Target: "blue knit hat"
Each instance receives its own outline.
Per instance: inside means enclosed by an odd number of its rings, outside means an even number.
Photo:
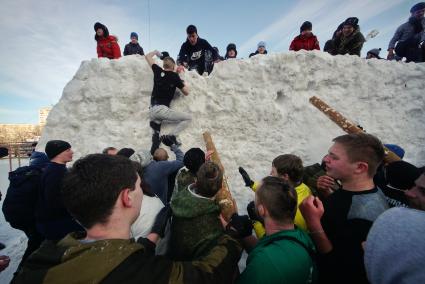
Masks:
[[[130,36],[130,39],[134,37],[138,40],[138,34],[136,32],[132,32]]]
[[[31,155],[30,160],[29,162],[30,166],[37,166],[44,167],[49,161],[49,159],[45,153],[41,152],[34,151]]]
[[[266,43],[264,41],[260,41],[257,46],[259,49],[259,47],[263,47],[266,48]]]
[[[421,10],[425,9],[425,2],[421,2],[416,4],[410,9],[410,13],[414,13]]]
[[[403,159],[405,153],[404,149],[399,146],[395,144],[384,144],[385,147],[392,152],[402,159]]]

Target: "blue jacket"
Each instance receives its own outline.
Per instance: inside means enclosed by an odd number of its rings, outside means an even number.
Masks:
[[[148,164],[144,169],[144,180],[149,186],[152,192],[156,194],[161,200],[164,204],[167,202],[168,186],[168,177],[176,172],[185,165],[183,163],[184,154],[177,145],[172,145],[171,150],[175,153],[176,157],[176,161],[153,161]]]

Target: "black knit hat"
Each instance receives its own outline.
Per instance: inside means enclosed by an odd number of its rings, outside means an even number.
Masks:
[[[194,174],[196,174],[201,166],[201,165],[205,163],[205,153],[199,148],[191,148],[185,153],[183,161],[184,164],[187,169]]]
[[[49,159],[51,160],[58,155],[63,152],[71,148],[71,146],[68,142],[60,140],[52,140],[48,141],[45,147],[45,152]]]
[[[124,148],[120,149],[117,153],[117,155],[123,156],[129,158],[135,153],[135,152],[136,151],[131,148]]]
[[[410,13],[412,13],[425,9],[425,2],[421,2],[419,3],[418,3],[411,7],[413,8],[410,9]]]
[[[308,21],[306,21],[301,25],[300,29],[300,33],[304,31],[309,30],[311,31],[312,29],[312,23]]]

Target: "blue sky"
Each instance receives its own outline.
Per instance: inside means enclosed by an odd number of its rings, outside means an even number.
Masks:
[[[388,43],[398,25],[406,21],[409,16],[410,7],[419,1],[402,0],[370,1],[363,0],[351,1],[336,0],[260,1],[226,1],[218,0],[214,1],[136,0],[132,1],[98,0],[89,1],[39,0],[3,0],[0,21],[0,33],[2,37],[0,48],[0,123],[38,123],[38,108],[54,105],[60,98],[64,87],[72,78],[78,69],[82,61],[97,57],[93,26],[96,20],[106,25],[111,33],[118,36],[121,51],[128,42],[130,32],[134,31],[139,34],[139,41],[146,52],[155,49],[168,51],[175,58],[186,36],[185,29],[189,24],[196,24],[200,37],[207,39],[213,46],[217,46],[223,56],[227,43],[232,42],[237,45],[238,57],[247,58],[250,52],[255,51],[257,42],[263,40],[267,42],[268,52],[280,52],[287,51],[291,41],[299,32],[300,25],[306,20],[313,22],[313,32],[318,36],[321,48],[330,37],[337,26],[348,17],[355,16],[360,19],[359,24],[365,37],[373,28],[379,30],[379,35],[364,44],[363,55],[371,48],[382,47],[381,56],[385,56]]]

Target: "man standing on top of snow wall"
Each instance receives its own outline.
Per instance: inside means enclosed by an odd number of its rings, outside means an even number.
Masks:
[[[177,136],[181,131],[187,127],[191,120],[191,115],[184,113],[175,111],[170,109],[170,104],[178,87],[186,97],[189,93],[188,88],[175,71],[174,73],[175,65],[174,58],[168,57],[163,58],[163,68],[162,68],[156,64],[153,58],[154,55],[160,56],[161,54],[155,50],[155,51],[148,53],[145,57],[154,74],[154,84],[151,98],[150,113],[150,125],[153,130],[152,141],[151,154],[153,154],[160,144],[160,140],[159,136],[162,121],[166,121],[178,123],[174,130],[169,134]]]

